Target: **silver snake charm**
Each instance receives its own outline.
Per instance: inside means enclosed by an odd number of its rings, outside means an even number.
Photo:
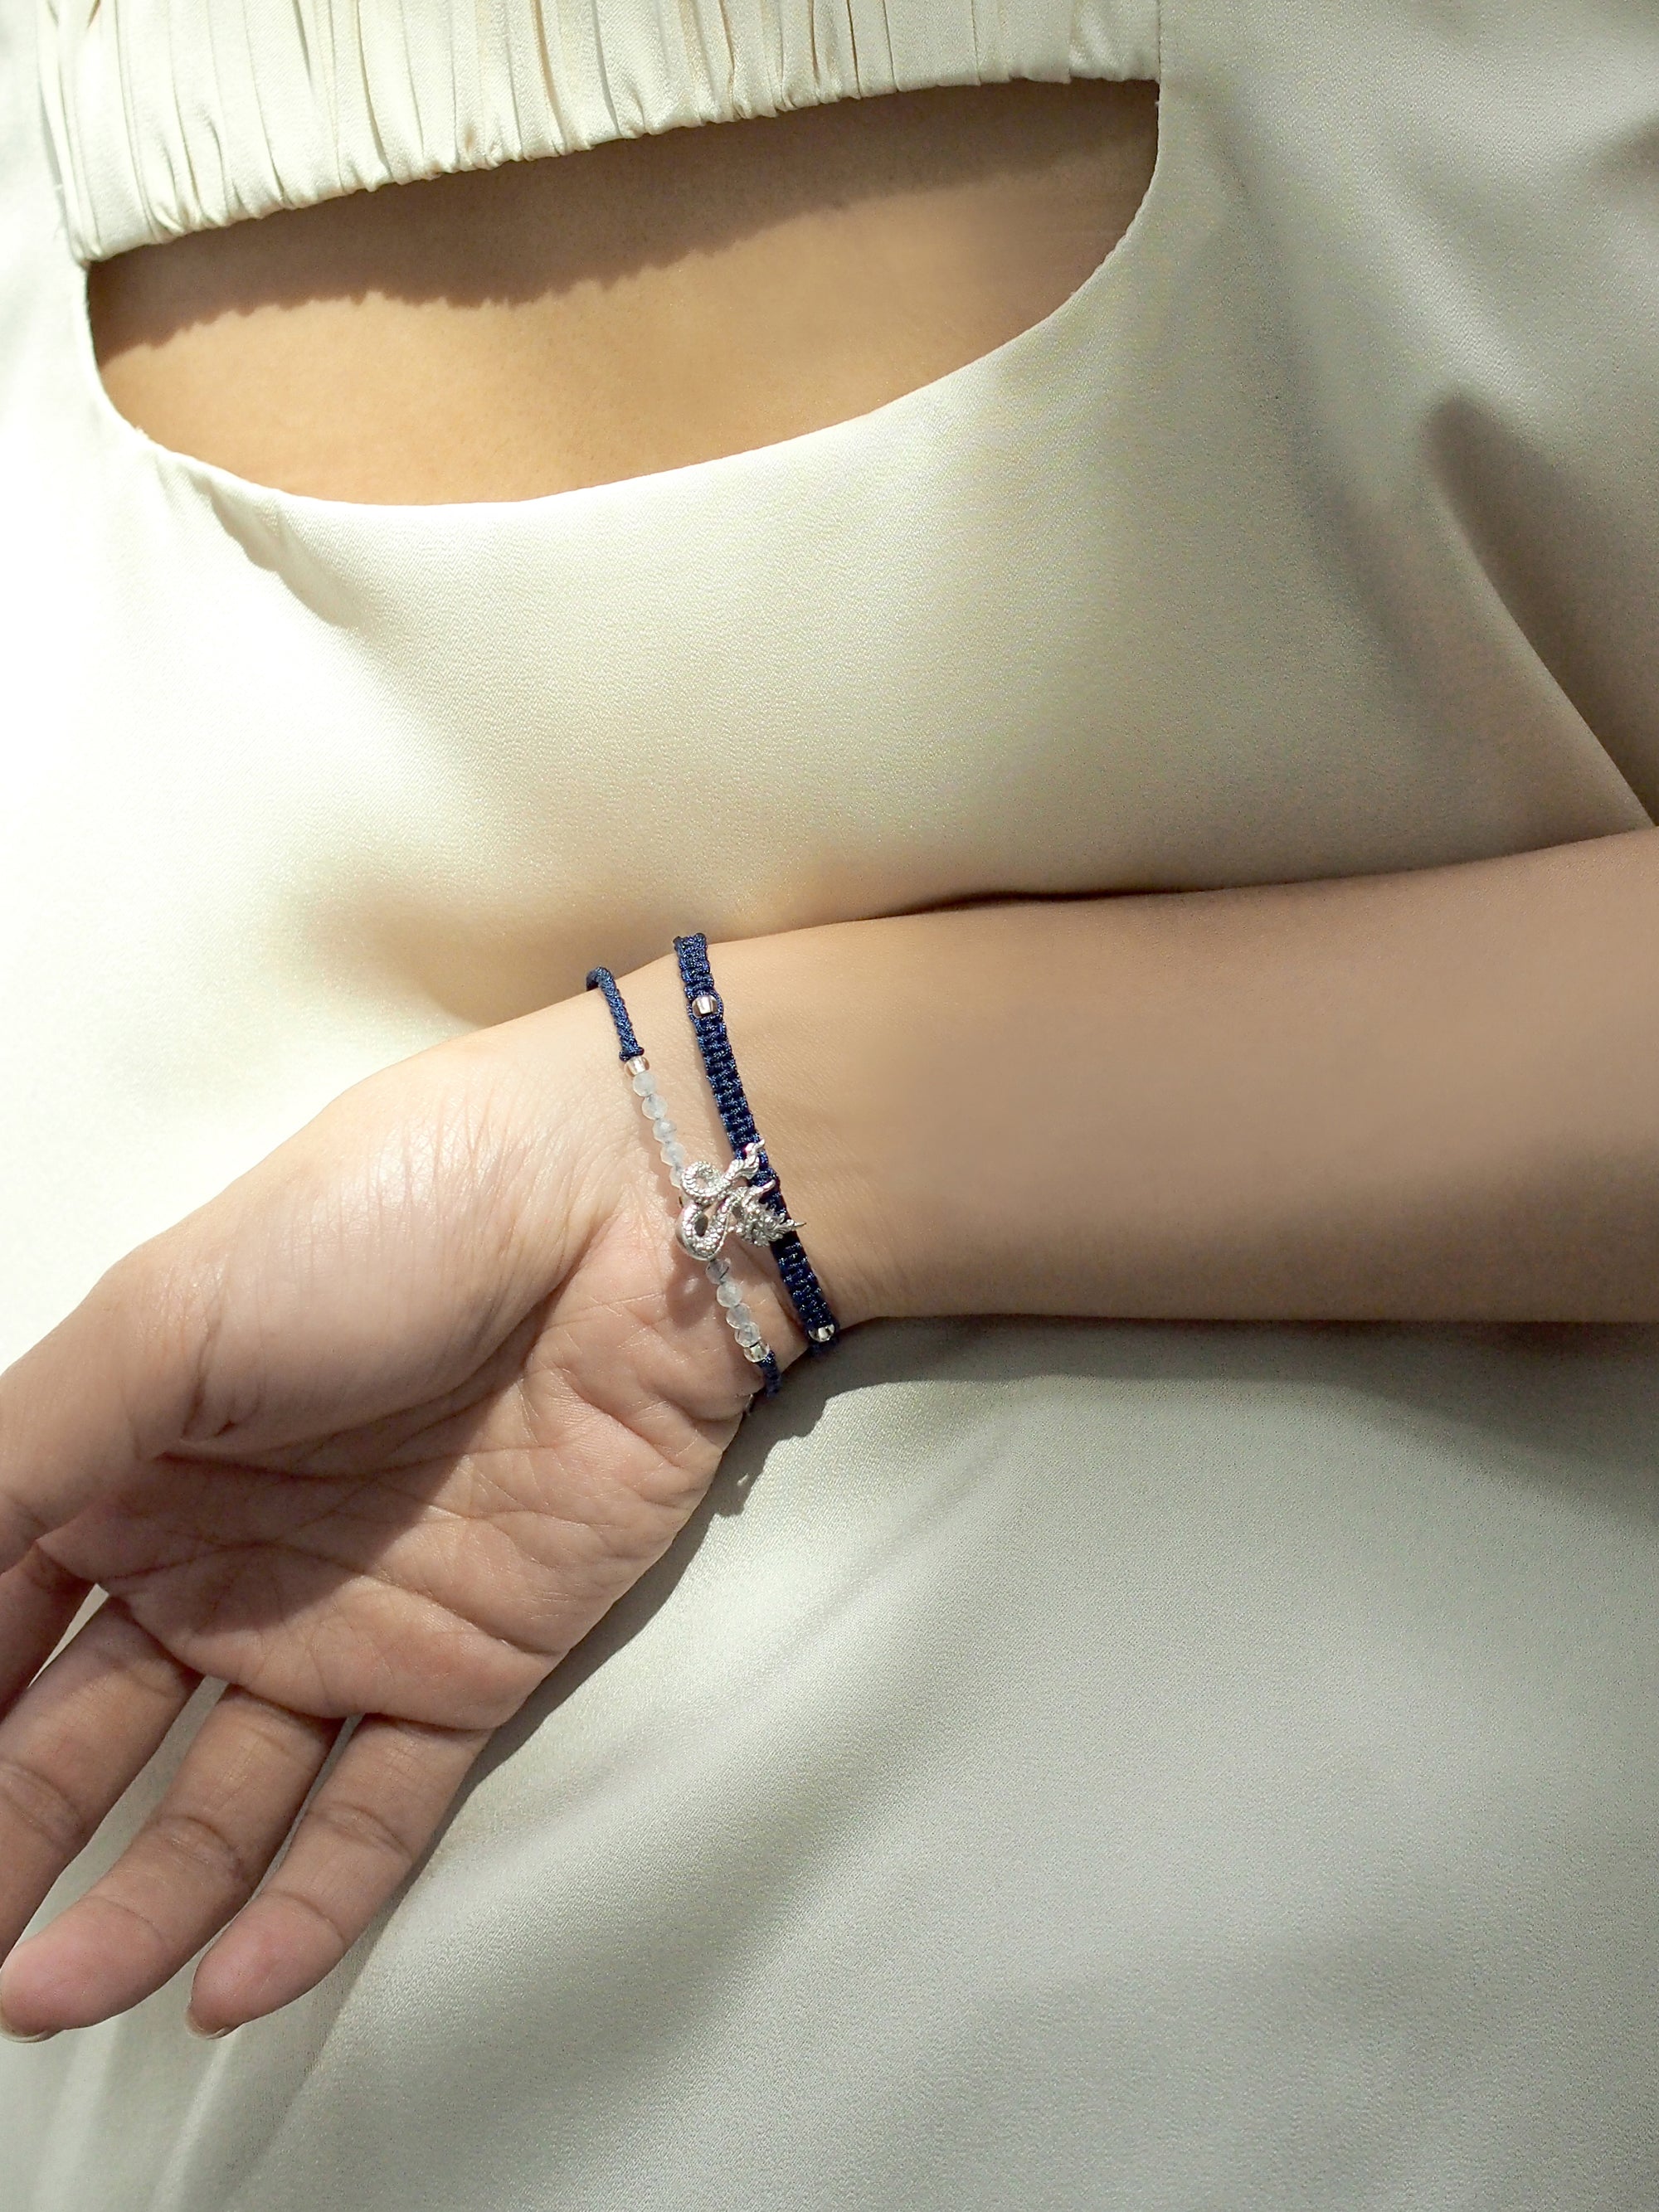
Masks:
[[[689,1162],[675,1177],[688,1202],[679,1213],[675,1233],[684,1249],[705,1264],[718,1256],[727,1237],[733,1236],[749,1245],[766,1247],[798,1231],[802,1224],[763,1202],[778,1187],[775,1177],[757,1182],[761,1171],[760,1146],[752,1143],[723,1170],[703,1161]]]

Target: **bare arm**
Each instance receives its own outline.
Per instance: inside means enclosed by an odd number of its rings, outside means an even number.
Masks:
[[[1009,903],[842,925],[714,948],[714,964],[755,1109],[822,1275],[849,1318],[990,1310],[1084,1316],[1574,1321],[1659,1321],[1659,833],[1642,831],[1524,855],[1407,875],[1206,894]],[[681,1097],[701,1086],[670,963],[631,980],[643,1036]]]

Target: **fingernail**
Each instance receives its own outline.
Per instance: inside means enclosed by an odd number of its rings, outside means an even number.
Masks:
[[[234,2032],[234,2023],[216,2028],[208,2027],[201,2023],[188,2007],[185,2015],[185,2026],[191,2034],[200,2039],[219,2039]]]
[[[33,2032],[23,2031],[11,2025],[0,2014],[0,2035],[11,2041],[27,2044],[39,2043],[50,2039],[61,2031],[52,2029]]]

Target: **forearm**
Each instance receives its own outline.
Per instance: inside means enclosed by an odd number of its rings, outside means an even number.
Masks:
[[[1419,874],[1206,894],[1015,902],[836,926],[716,946],[712,956],[752,1104],[818,1270],[847,1319],[978,1311],[1136,1317],[1638,1321],[1659,1319],[1659,831]],[[629,983],[677,1066],[677,1088],[700,1082],[671,961]]]

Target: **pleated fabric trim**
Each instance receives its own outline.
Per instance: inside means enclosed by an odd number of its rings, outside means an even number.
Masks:
[[[40,0],[43,87],[72,248],[87,263],[161,240],[395,182],[555,155],[690,125],[763,115],[891,91],[1008,80],[1155,77],[1158,0]]]

